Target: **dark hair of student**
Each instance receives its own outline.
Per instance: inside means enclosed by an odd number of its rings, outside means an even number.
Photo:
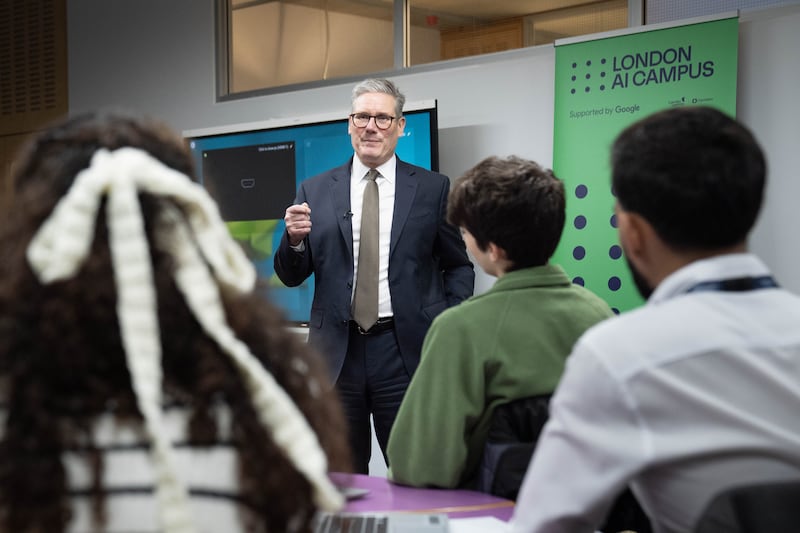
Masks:
[[[611,157],[613,190],[621,207],[627,211],[638,213],[650,223],[665,242],[677,249],[719,249],[744,242],[758,215],[762,202],[766,178],[766,164],[762,150],[749,130],[743,125],[717,109],[706,107],[684,107],[658,112],[627,127],[614,142]]]
[[[450,224],[465,228],[471,233],[480,249],[485,250],[490,241],[504,249],[509,260],[513,263],[512,270],[546,264],[558,245],[565,223],[565,196],[563,183],[549,170],[532,161],[515,156],[504,158],[492,156],[483,160],[455,181],[449,197],[447,217]]]

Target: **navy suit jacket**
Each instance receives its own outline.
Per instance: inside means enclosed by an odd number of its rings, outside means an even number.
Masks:
[[[450,185],[447,176],[397,160],[394,214],[391,231],[388,277],[398,345],[406,367],[411,376],[418,365],[423,339],[434,317],[446,309],[471,296],[474,288],[474,269],[466,253],[464,242],[456,228],[446,222],[446,208]],[[338,377],[347,351],[354,269],[350,198],[351,161],[307,180],[299,186],[295,203],[307,202],[311,210],[312,229],[305,241],[305,250],[301,252],[292,251],[285,231],[274,257],[275,272],[286,286],[296,286],[315,273],[315,289],[309,324],[309,343],[326,357],[333,380]]]

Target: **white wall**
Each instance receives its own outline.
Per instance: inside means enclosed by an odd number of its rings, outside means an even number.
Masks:
[[[800,294],[800,177],[800,103],[797,96],[800,85],[800,8],[794,7],[767,11],[751,15],[745,14],[740,25],[740,38],[737,116],[753,129],[766,153],[769,174],[766,199],[761,216],[751,237],[751,249],[765,260],[773,270],[776,277],[783,285]]]

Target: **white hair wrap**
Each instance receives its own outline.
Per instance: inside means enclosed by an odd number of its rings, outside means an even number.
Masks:
[[[152,447],[161,528],[166,533],[189,533],[195,530],[188,508],[186,488],[176,474],[172,458],[172,447],[162,430],[161,365],[161,347],[156,298],[150,255],[138,195],[139,191],[169,197],[184,208],[186,218],[177,208],[169,207],[161,211],[156,222],[157,246],[172,255],[176,264],[175,281],[201,326],[231,358],[244,378],[261,421],[270,431],[273,439],[297,469],[312,485],[315,503],[324,510],[336,510],[342,507],[343,499],[327,476],[327,461],[316,436],[297,406],[228,326],[215,277],[221,283],[241,292],[251,292],[257,279],[254,268],[239,246],[231,238],[215,204],[202,187],[183,174],[166,166],[143,150],[127,147],[110,152],[102,149],[95,153],[88,168],[77,175],[72,186],[37,232],[27,250],[28,261],[41,282],[46,284],[74,276],[87,256],[94,234],[94,226],[101,199],[107,195],[107,221],[117,295],[117,311],[123,343],[134,389]]]

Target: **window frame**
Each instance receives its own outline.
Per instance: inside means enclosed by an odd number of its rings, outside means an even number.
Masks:
[[[388,77],[434,71],[459,66],[486,64],[493,61],[498,57],[511,57],[530,54],[529,50],[554,45],[552,43],[453,59],[447,59],[416,65],[410,65],[410,40],[411,0],[393,0],[393,67],[388,70],[349,76],[276,86],[237,92],[232,92],[230,83],[232,62],[230,55],[232,24],[231,18],[232,0],[215,0],[215,61],[216,101],[220,103],[255,97],[358,82],[367,77]],[[644,24],[644,0],[628,0],[628,28]]]

